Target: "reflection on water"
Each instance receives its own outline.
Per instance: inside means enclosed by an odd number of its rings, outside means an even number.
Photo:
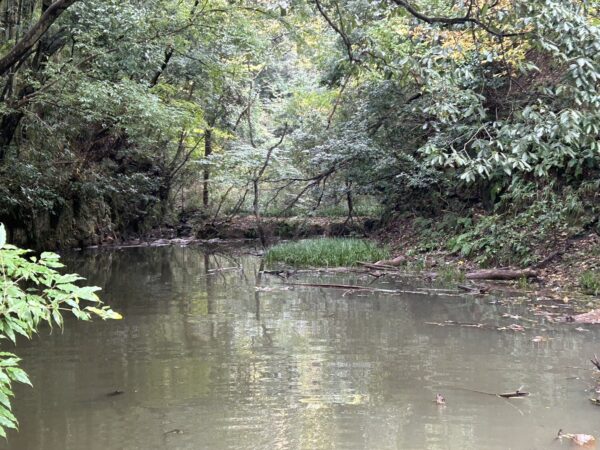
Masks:
[[[507,319],[497,319],[506,309],[489,304],[491,299],[352,293],[314,288],[278,289],[282,280],[265,275],[256,291],[257,258],[209,255],[196,248],[160,248],[91,253],[71,258],[70,265],[104,289],[103,299],[126,317],[120,322],[68,323],[64,332],[20,344],[17,350],[36,388],[17,388],[16,412],[22,427],[0,448],[33,450],[180,449],[293,449],[361,448],[370,449],[536,449],[561,448],[553,439],[559,429],[600,435],[600,409],[587,400],[593,372],[571,367],[588,366],[587,357],[597,352],[598,331],[577,332],[573,327],[539,328],[520,333],[459,327],[436,327],[424,322],[448,320],[508,324]],[[496,392],[513,391],[523,384],[532,394],[529,398],[509,401],[456,388]],[[306,281],[364,284],[371,281],[354,275],[322,275],[301,278]],[[438,391],[447,398],[447,406],[439,407],[433,401]],[[541,334],[554,338],[544,343],[532,343],[532,337]],[[122,395],[106,396],[116,390],[125,391]]]

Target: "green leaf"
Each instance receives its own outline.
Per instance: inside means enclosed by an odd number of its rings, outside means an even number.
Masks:
[[[11,411],[6,408],[0,406],[0,428],[2,427],[6,428],[17,429],[17,425],[18,423],[15,417],[11,412]]]
[[[5,326],[3,332],[4,330],[4,334],[15,344],[16,344],[16,338],[15,334],[13,330],[10,326]]]
[[[10,397],[5,393],[0,391],[0,404],[4,405],[7,409],[11,409],[12,407],[10,401]]]
[[[62,327],[63,323],[63,319],[61,314],[59,310],[56,309],[52,311],[52,317],[55,323],[60,327]]]
[[[0,366],[5,367],[13,367],[17,365],[19,363],[20,359],[20,358],[15,357],[11,357],[9,358],[0,360]]]
[[[19,368],[13,367],[9,368],[6,369],[6,370],[8,374],[11,379],[27,385],[32,386],[32,384],[28,376],[25,371]]]

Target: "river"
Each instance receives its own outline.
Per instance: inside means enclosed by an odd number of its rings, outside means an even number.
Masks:
[[[498,302],[499,297],[452,296],[361,292],[284,285],[277,276],[263,276],[257,289],[258,257],[238,253],[209,252],[200,248],[167,247],[96,251],[66,256],[69,267],[103,288],[102,299],[124,315],[123,321],[83,323],[68,319],[64,331],[41,332],[41,338],[20,342],[16,350],[35,387],[16,386],[15,412],[20,422],[20,432],[11,432],[0,448],[16,450],[216,449],[538,449],[569,447],[554,440],[559,428],[600,436],[600,408],[588,401],[595,376],[588,358],[599,352],[599,328],[547,324],[537,316],[527,320],[501,317],[503,313],[528,316],[520,302]],[[367,275],[351,274],[312,274],[293,277],[296,282],[362,284],[373,282]],[[507,400],[467,389],[492,393],[513,391],[523,385],[531,394],[528,398]],[[415,289],[415,281],[389,281],[384,277],[371,284],[387,289]],[[493,325],[487,328],[427,325],[448,320]],[[526,326],[525,332],[494,329],[515,323]],[[436,393],[444,394],[446,406],[438,406],[434,401]]]

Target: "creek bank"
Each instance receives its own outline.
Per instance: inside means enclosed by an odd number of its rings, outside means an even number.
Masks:
[[[526,265],[513,264],[507,265],[481,264],[477,262],[477,254],[467,257],[456,251],[449,250],[446,245],[454,236],[450,234],[432,237],[433,232],[419,228],[419,218],[397,218],[373,234],[376,240],[389,246],[394,256],[391,260],[386,262],[393,267],[431,277],[448,281],[459,281],[478,278],[466,275],[470,273],[486,273],[482,271],[495,271],[501,274],[508,274],[513,271],[508,277],[515,280],[504,284],[528,292],[543,292],[566,301],[575,297],[593,301],[598,299],[598,295],[587,295],[582,282],[582,274],[590,271],[600,273],[600,236],[596,230],[576,229],[570,234],[563,233],[545,241],[531,246],[531,263]]]
[[[466,290],[483,293],[494,289],[513,290],[517,292],[527,292],[566,301],[576,297],[593,303],[598,297],[583,295],[580,279],[582,273],[591,270],[600,270],[600,237],[596,232],[580,233],[574,237],[561,235],[535,249],[537,263],[526,267],[483,267],[471,259],[431,244],[427,234],[418,232],[414,219],[395,219],[384,227],[379,220],[367,217],[358,217],[349,222],[346,218],[316,217],[265,217],[260,220],[271,243],[281,239],[298,239],[316,236],[343,236],[370,237],[390,248],[394,257],[385,263],[393,268],[427,279],[445,282],[460,282],[478,278],[468,275],[491,269],[502,275],[508,274],[507,269],[515,271],[509,278],[515,280],[501,283],[481,283],[461,284]],[[104,234],[86,242],[73,242],[61,248],[121,248],[144,247],[239,244],[253,242],[259,235],[254,216],[239,216],[220,221],[210,220],[198,213],[182,216],[180,221],[169,223],[140,234]],[[384,272],[386,267],[376,267],[375,271]],[[578,313],[588,312],[589,308]]]
[[[198,216],[191,215],[183,218],[180,222],[176,223],[165,224],[142,234],[132,234],[99,236],[87,245],[70,245],[74,249],[156,247],[173,245],[178,246],[254,242],[260,237],[254,216],[244,216],[234,217],[225,221],[208,221]],[[285,218],[266,217],[260,220],[267,235],[269,243],[273,243],[283,239],[298,239],[321,236],[364,237],[378,228],[379,220],[365,217],[354,218],[351,222],[341,218],[314,217],[308,218],[293,217]]]

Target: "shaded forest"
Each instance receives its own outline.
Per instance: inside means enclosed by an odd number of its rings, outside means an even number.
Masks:
[[[237,216],[311,216],[373,217],[393,233],[419,236],[421,251],[442,250],[490,265],[531,265],[547,257],[548,242],[561,245],[580,235],[599,232],[600,22],[597,2],[541,0],[316,0],[312,1],[128,0],[0,0],[0,221],[6,224],[11,242],[37,248],[81,247],[143,234],[194,219],[194,224],[223,224]]]

